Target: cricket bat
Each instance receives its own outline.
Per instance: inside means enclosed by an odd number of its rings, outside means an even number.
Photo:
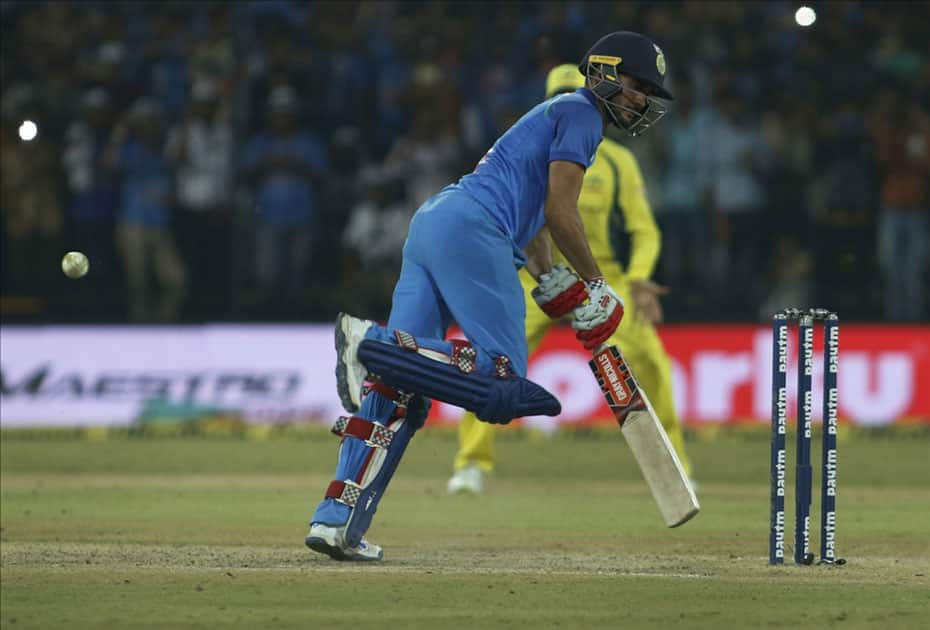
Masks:
[[[645,393],[639,386],[618,348],[614,346],[602,345],[594,354],[589,364],[600,386],[657,504],[667,527],[676,527],[688,521],[698,513],[700,507],[688,477],[665,431],[655,413]]]

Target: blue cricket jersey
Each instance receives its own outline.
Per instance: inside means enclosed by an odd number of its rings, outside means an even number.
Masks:
[[[522,259],[522,250],[544,224],[544,208],[548,179],[548,166],[551,161],[569,161],[577,163],[586,169],[592,164],[603,135],[603,118],[596,105],[596,98],[587,88],[581,88],[572,93],[558,95],[539,104],[530,110],[499,138],[479,162],[474,171],[449,187],[465,191],[489,211],[512,240],[517,255]]]

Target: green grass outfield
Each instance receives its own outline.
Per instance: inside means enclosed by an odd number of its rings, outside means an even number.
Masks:
[[[333,472],[337,439],[321,429],[251,440],[229,437],[75,439],[51,434],[3,433],[0,527],[0,624],[4,628],[670,628],[918,628],[930,617],[930,443],[926,431],[844,434],[840,440],[838,550],[848,565],[832,567],[767,566],[769,444],[764,430],[703,433],[689,444],[700,484],[701,515],[677,530],[666,530],[618,431],[568,434],[547,440],[504,429],[497,444],[500,466],[484,497],[448,496],[443,492],[455,446],[455,432],[428,428],[415,438],[369,535],[385,548],[385,562],[374,565],[336,563],[303,547],[307,518]]]

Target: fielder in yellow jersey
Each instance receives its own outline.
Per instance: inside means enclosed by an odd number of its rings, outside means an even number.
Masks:
[[[654,327],[662,318],[658,297],[667,290],[650,281],[660,251],[660,234],[647,199],[641,173],[636,159],[628,149],[605,137],[599,146],[594,163],[586,172],[578,204],[588,242],[607,282],[625,301],[625,314],[617,330],[607,342],[618,345],[653,405],[689,476],[692,468],[685,452],[681,426],[674,408],[670,360]],[[480,421],[471,413],[465,413],[459,427],[459,449],[454,461],[455,473],[448,483],[449,492],[482,492],[484,475],[494,469],[494,437],[495,425]],[[526,328],[528,351],[533,352],[553,322],[536,304],[530,293],[537,283],[524,268],[520,273],[526,301]],[[575,65],[567,64],[553,68],[547,79],[547,98],[561,92],[572,91],[584,85],[584,78]],[[567,264],[555,247],[552,262]],[[626,236],[629,244],[619,243],[612,235]],[[628,259],[626,270],[618,259]]]

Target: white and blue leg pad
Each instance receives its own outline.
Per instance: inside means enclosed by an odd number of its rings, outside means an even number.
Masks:
[[[470,353],[461,353],[457,347],[453,355],[446,355],[419,347],[413,336],[395,330],[399,344],[367,339],[360,343],[357,355],[371,373],[388,386],[452,404],[474,412],[483,421],[494,423],[508,423],[515,418],[534,415],[556,416],[562,411],[559,401],[544,388],[533,382],[512,373],[506,362],[502,363],[499,358],[494,375],[477,372],[474,349],[469,347]]]
[[[381,449],[381,453],[376,452],[369,467],[370,482],[362,485],[362,489],[348,522],[345,535],[346,543],[352,546],[358,545],[370,525],[378,505],[386,490],[389,482],[393,476],[409,442],[415,432],[425,424],[431,403],[429,400],[418,395],[410,398],[407,403],[405,416],[396,420],[390,427],[397,426],[389,446]],[[381,455],[380,465],[376,467],[375,460]]]
[[[324,499],[316,510],[310,522],[336,526],[346,525],[346,543],[351,546],[357,545],[368,528],[379,503],[413,434],[425,424],[430,402],[420,397],[400,394],[381,384],[373,384],[371,393],[364,399],[362,408],[357,416],[339,418],[333,428],[333,432],[343,437],[335,478],[327,488]]]

